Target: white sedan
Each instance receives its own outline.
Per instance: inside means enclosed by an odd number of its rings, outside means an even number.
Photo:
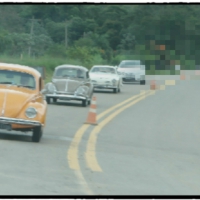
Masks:
[[[140,82],[141,85],[145,85],[145,77],[146,71],[145,66],[142,61],[138,60],[122,60],[117,69],[119,75],[121,76],[123,84],[124,83],[129,83]]]
[[[120,92],[120,91],[122,84],[122,80],[120,76],[119,76],[117,72],[116,67],[105,65],[96,65],[92,67],[89,73],[89,75],[94,87],[95,90],[95,88],[102,89],[112,89],[114,93]]]

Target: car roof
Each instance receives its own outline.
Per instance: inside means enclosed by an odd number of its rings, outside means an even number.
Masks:
[[[37,76],[41,76],[41,74],[35,69],[31,67],[23,65],[16,64],[6,63],[0,63],[0,69],[6,69],[11,70],[24,72]]]
[[[60,68],[69,68],[67,67],[71,68],[74,68],[81,69],[85,71],[87,71],[89,70],[85,67],[77,65],[63,64],[64,65],[60,65],[55,68],[55,70],[59,69]]]

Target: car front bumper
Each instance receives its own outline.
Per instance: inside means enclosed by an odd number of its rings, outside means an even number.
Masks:
[[[123,77],[122,80],[124,82],[139,82],[141,80],[139,79],[135,79],[134,77],[130,77],[126,78],[128,77]]]
[[[93,87],[97,89],[114,89],[119,87],[116,85],[111,85],[101,84],[95,83],[97,84],[93,83]]]
[[[145,80],[145,75],[133,75],[131,76],[121,75],[122,81],[125,82],[139,82]]]
[[[62,100],[85,100],[88,99],[84,96],[73,95],[65,94],[46,94],[46,97],[59,99]]]
[[[33,120],[29,120],[14,118],[4,117],[0,117],[0,123],[5,124],[17,124],[21,125],[34,126],[42,126],[42,124],[38,121]]]

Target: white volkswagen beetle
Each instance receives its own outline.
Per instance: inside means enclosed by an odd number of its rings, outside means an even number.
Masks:
[[[89,73],[91,81],[92,81],[94,88],[103,89],[112,89],[114,93],[120,92],[122,84],[122,81],[120,76],[118,75],[116,67],[107,65],[94,65],[91,69]]]

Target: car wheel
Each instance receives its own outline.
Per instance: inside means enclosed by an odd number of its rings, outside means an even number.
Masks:
[[[39,142],[42,136],[43,131],[41,125],[40,127],[36,127],[33,129],[32,142]]]
[[[88,101],[88,105],[92,104],[91,103],[91,99],[89,100]]]
[[[119,94],[121,91],[120,86],[118,89]]]
[[[113,91],[113,93],[117,93],[118,89],[116,88],[114,88]]]
[[[56,103],[57,101],[57,99],[55,98],[53,98],[53,103]]]
[[[145,80],[141,80],[140,83],[140,85],[145,85]]]
[[[50,97],[46,97],[46,101],[48,105],[49,103],[50,105],[51,101]]]
[[[88,105],[88,100],[86,99],[87,100],[82,100],[82,106],[85,107]]]

